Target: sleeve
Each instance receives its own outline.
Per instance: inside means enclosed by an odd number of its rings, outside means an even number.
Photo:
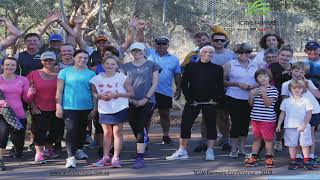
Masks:
[[[152,72],[159,71],[159,73],[162,69],[160,65],[154,62],[153,61]]]
[[[146,49],[145,50],[145,56],[147,57],[151,55],[151,52],[152,54],[154,50],[155,52],[155,50],[146,45],[145,44]]]
[[[29,82],[33,82],[34,80],[34,71],[33,71],[29,73],[26,77],[29,81]]]
[[[286,109],[287,99],[286,99],[284,100],[283,100],[280,106],[280,110],[285,111]]]
[[[24,77],[20,77],[22,78],[24,82],[22,88],[22,98],[24,102],[29,103],[32,99],[33,97],[32,96],[28,96],[28,92],[30,85],[28,79]]]
[[[179,61],[178,57],[177,59],[176,57],[176,62],[174,72],[174,74],[178,74],[181,73],[181,67]]]
[[[63,69],[58,73],[58,77],[57,78],[62,80],[65,81],[66,81],[66,70],[68,69]]]
[[[89,82],[94,85],[96,84],[98,74],[97,76],[95,76],[92,78],[91,78]]]
[[[91,55],[94,51],[94,48],[90,46],[86,46],[85,51],[87,51],[89,55],[90,57]]]
[[[306,98],[305,101],[306,99],[306,111],[308,111],[313,110],[313,106],[310,100]]]
[[[283,82],[281,89],[281,95],[284,96],[289,96],[290,94],[288,87],[289,84],[288,81],[284,83]]]
[[[313,89],[318,89],[311,80],[308,80],[308,82],[309,86]]]
[[[187,64],[187,65],[184,70],[183,72],[181,84],[182,91],[184,95],[187,102],[191,102],[192,100],[192,96],[191,98],[192,93],[190,93],[189,85],[190,77],[190,65],[192,64]]]
[[[118,68],[119,71],[125,73],[123,74],[127,75],[126,68],[126,64],[120,64]]]
[[[223,68],[221,66],[217,66],[219,67],[218,76],[217,88],[218,90],[217,96],[220,97],[222,97],[224,94],[224,75]]]
[[[184,60],[181,65],[183,67],[184,67],[188,64],[189,64],[190,61],[192,56],[194,55],[194,51],[191,51],[184,59]]]

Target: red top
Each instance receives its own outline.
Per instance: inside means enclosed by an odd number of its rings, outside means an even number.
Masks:
[[[55,98],[57,86],[57,77],[51,80],[46,80],[41,77],[40,72],[42,70],[35,70],[28,74],[27,77],[30,81],[30,85],[33,84],[33,86],[36,90],[36,94],[34,96],[33,101],[36,107],[40,109],[42,111],[55,111],[56,109],[56,102]]]

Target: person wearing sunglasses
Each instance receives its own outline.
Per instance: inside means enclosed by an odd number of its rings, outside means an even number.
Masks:
[[[230,114],[231,120],[230,140],[231,142],[231,151],[228,157],[237,158],[239,154],[241,155],[247,155],[245,149],[245,145],[248,133],[250,120],[250,107],[248,102],[249,96],[249,91],[257,86],[254,76],[255,72],[258,70],[258,66],[256,63],[249,60],[250,55],[253,50],[252,46],[246,43],[236,45],[235,50],[238,57],[238,59],[227,62],[224,66],[225,81],[225,85],[227,88],[226,92],[228,109]]]
[[[173,96],[177,101],[181,95],[181,86],[180,88],[181,80],[181,69],[180,65],[179,60],[176,56],[168,52],[169,44],[169,38],[164,36],[160,36],[155,39],[155,49],[149,48],[146,49],[146,55],[147,59],[156,63],[161,67],[161,72],[159,77],[159,81],[155,95],[156,99],[156,107],[158,108],[160,116],[160,121],[163,133],[162,144],[173,144],[173,142],[169,136],[170,120],[169,113],[172,106],[172,100]],[[173,92],[173,81],[175,82],[176,88],[175,94]]]
[[[258,66],[261,68],[269,68],[271,65],[272,64],[277,62],[277,58],[279,49],[275,48],[268,48],[270,49],[266,49],[264,53],[264,59],[263,63]]]

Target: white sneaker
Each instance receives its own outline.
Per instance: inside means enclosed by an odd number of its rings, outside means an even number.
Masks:
[[[206,160],[210,161],[214,161],[215,159],[215,158],[214,154],[213,149],[207,149],[206,154]]]
[[[76,160],[74,156],[70,157],[66,159],[67,162],[65,166],[67,168],[76,168]]]
[[[183,151],[185,152],[178,150],[170,156],[169,156],[164,159],[169,160],[181,160],[188,159],[188,155],[187,151]]]
[[[81,160],[88,159],[88,155],[81,149],[78,149],[76,152],[75,157],[77,160]]]

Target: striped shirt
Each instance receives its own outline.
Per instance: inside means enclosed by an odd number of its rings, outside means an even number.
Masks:
[[[253,106],[250,117],[251,117],[252,120],[261,121],[273,122],[276,121],[276,114],[274,108],[275,104],[279,94],[277,89],[273,86],[269,86],[267,89],[267,96],[274,99],[271,106],[269,107],[266,106],[263,101],[262,96],[260,92],[255,96],[253,98]]]

